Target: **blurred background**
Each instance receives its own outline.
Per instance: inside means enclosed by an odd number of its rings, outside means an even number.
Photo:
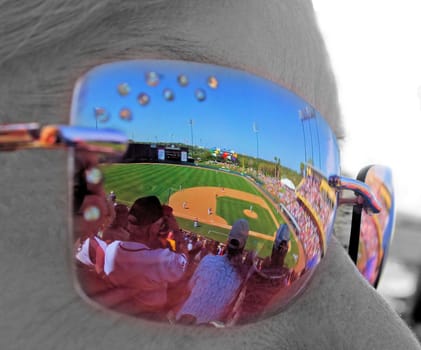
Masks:
[[[342,0],[333,1],[313,0],[313,4],[322,33],[324,37],[338,84],[339,98],[344,119],[346,134],[342,155],[343,171],[354,178],[362,166],[375,163],[387,165],[393,169],[396,194],[397,210],[396,228],[389,255],[378,290],[409,325],[413,328],[419,339],[421,338],[421,188],[414,179],[421,173],[421,163],[418,159],[417,151],[421,148],[421,44],[419,46],[421,2],[417,0],[403,0],[399,2],[388,0],[356,0],[352,1]],[[347,208],[344,214],[350,214],[351,209]]]

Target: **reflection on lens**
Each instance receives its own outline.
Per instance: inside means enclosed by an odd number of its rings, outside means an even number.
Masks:
[[[132,119],[132,114],[131,110],[127,108],[122,108],[124,109],[121,109],[119,114],[120,118],[120,119],[129,121],[130,120]]]
[[[150,103],[150,98],[147,94],[143,93],[140,93],[138,97],[138,101],[140,105],[145,106]]]
[[[125,96],[129,94],[130,92],[130,87],[127,83],[123,83],[118,85],[118,91],[121,96]]]
[[[169,101],[173,101],[174,99],[174,94],[172,90],[168,89],[164,89],[163,93],[165,100]]]
[[[195,92],[196,99],[199,101],[204,101],[206,98],[206,94],[204,90],[202,89],[197,89]]]
[[[162,61],[137,61],[104,66],[90,74],[90,78],[84,82],[83,96],[76,97],[74,121],[81,124],[90,123],[84,113],[100,102],[107,108],[125,112],[127,120],[140,108],[139,101],[161,93],[143,82],[129,81],[134,72],[143,71],[146,76],[162,77],[176,100],[170,104],[161,97],[142,110],[142,117],[130,124],[117,119],[115,126],[125,131],[131,139],[127,152],[119,161],[111,164],[99,159],[98,167],[103,175],[104,199],[113,211],[108,220],[98,218],[95,234],[75,233],[76,250],[92,252],[82,260],[77,257],[76,268],[81,287],[85,294],[99,304],[122,313],[165,322],[195,325],[230,325],[246,323],[272,314],[288,304],[306,284],[325,253],[337,204],[337,193],[328,183],[327,176],[339,173],[336,141],[326,122],[303,101],[285,89],[243,73],[212,66]],[[132,88],[145,96],[121,107],[121,99],[107,100],[106,88],[100,88],[102,81],[112,82],[116,78],[128,80]],[[180,72],[188,73],[190,85],[195,86],[194,90],[186,89],[180,81]],[[205,90],[195,87],[207,81],[210,88],[216,88],[211,98],[206,98]],[[82,185],[76,187],[80,196]]]
[[[95,109],[94,107],[94,112],[96,120],[102,123],[107,122],[110,118],[108,113],[104,108],[100,108],[96,107]]]
[[[100,216],[100,209],[94,206],[89,206],[84,210],[83,215],[84,218],[87,222],[94,221],[98,220]]]
[[[159,75],[155,72],[148,72],[146,75],[146,79],[147,85],[152,86],[157,86],[159,83]]]
[[[102,179],[102,175],[101,171],[97,168],[91,168],[86,171],[86,179],[87,183],[94,184],[96,184],[95,185],[100,183]]]
[[[216,89],[218,87],[218,83],[219,83],[216,77],[212,76],[208,78],[208,83],[209,87],[214,88],[212,89]]]
[[[182,86],[187,86],[189,82],[188,79],[189,78],[185,75],[179,75],[177,79],[177,80],[181,87]]]

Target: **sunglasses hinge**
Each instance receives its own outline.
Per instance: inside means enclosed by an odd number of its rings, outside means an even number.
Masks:
[[[328,181],[330,186],[341,192],[345,190],[354,192],[355,197],[351,198],[347,198],[341,197],[339,200],[339,205],[345,204],[346,205],[352,205],[356,208],[360,207],[365,210],[369,214],[378,214],[381,210],[381,206],[379,202],[370,187],[365,183],[354,179],[336,175],[329,177]]]

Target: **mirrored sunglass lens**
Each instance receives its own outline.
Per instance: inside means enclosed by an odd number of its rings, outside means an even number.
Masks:
[[[88,213],[75,209],[74,217],[75,223],[76,268],[81,289],[94,301],[110,309],[133,315],[166,322],[229,325],[248,322],[272,313],[284,306],[303,288],[326,250],[337,204],[337,195],[326,180],[330,175],[339,174],[339,157],[335,138],[326,123],[312,107],[286,89],[264,80],[239,71],[208,65],[170,61],[132,61],[103,65],[92,70],[77,83],[72,106],[72,125],[123,130],[130,139],[128,150],[118,162],[109,163],[98,157],[96,167],[103,175],[80,169],[76,170],[100,180],[102,186],[89,186],[89,181],[80,176],[74,178],[84,184],[75,184],[75,202]],[[162,218],[166,224],[164,236],[156,222]],[[76,159],[87,154],[76,153]],[[95,220],[87,221],[95,213]],[[89,207],[84,203],[90,197]]]
[[[365,211],[354,213],[354,215],[360,215],[360,225],[357,229],[359,232],[359,241],[357,261],[357,267],[362,274],[372,285],[377,286],[384,262],[387,256],[388,250],[392,236],[395,222],[395,202],[393,188],[392,175],[390,169],[383,166],[375,165],[364,169],[359,175],[359,180],[366,182],[370,187],[381,205],[382,209],[379,214],[373,215]]]

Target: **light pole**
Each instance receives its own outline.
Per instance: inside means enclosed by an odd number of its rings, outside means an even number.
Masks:
[[[193,149],[194,145],[193,140],[193,119],[191,119],[189,120],[191,135],[191,142],[192,156],[193,158]]]
[[[258,134],[259,132],[257,124],[254,121],[253,126],[253,132],[255,133],[256,137],[256,159],[260,158],[259,157],[259,145]]]
[[[318,131],[318,125],[316,117],[315,111],[312,107],[308,106],[298,111],[300,112],[299,113],[299,119],[301,120],[303,132],[304,144],[305,160],[307,163],[306,146],[306,139],[304,123],[306,120],[308,125],[310,133],[311,155],[311,160],[313,164],[313,166],[315,162],[314,157],[314,155],[313,134],[311,124],[311,120],[314,119],[316,124],[316,132],[318,144],[319,154],[319,164],[320,162],[320,143]]]

